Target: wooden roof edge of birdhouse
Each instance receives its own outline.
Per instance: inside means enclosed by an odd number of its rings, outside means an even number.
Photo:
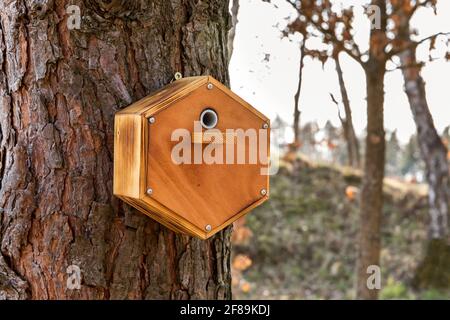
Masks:
[[[246,101],[236,94],[229,88],[213,77],[208,75],[209,76],[196,76],[183,78],[175,81],[165,86],[116,113],[116,115],[125,114],[138,114],[148,118],[152,115],[174,103],[176,101],[184,97],[193,91],[204,85],[211,83],[213,86],[218,88],[232,99],[236,101],[255,115],[268,124],[270,124],[270,119],[263,114]]]
[[[174,81],[163,87],[155,91],[125,108],[117,112],[116,114],[137,114],[146,117],[150,116],[149,111],[159,109],[169,105],[178,99],[183,97],[200,86],[207,83],[208,76],[197,76],[191,77],[184,78]]]
[[[244,107],[250,111],[262,120],[268,124],[270,124],[270,119],[238,95],[219,81],[214,78],[215,77],[209,76],[208,77],[207,81],[211,83],[215,86],[216,86],[229,96],[231,98],[236,101]]]

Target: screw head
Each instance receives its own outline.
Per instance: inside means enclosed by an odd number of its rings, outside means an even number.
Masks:
[[[268,129],[269,127],[270,126],[266,123],[264,123],[262,127],[264,128],[262,129]]]
[[[262,189],[260,192],[262,196],[268,195],[267,194],[267,190],[266,189]]]
[[[215,87],[214,86],[212,83],[208,83],[207,85],[207,89],[210,90],[211,90]]]
[[[182,72],[176,72],[174,76],[175,80],[183,79],[181,78],[183,77],[181,73]]]
[[[149,123],[154,124],[152,123],[156,123],[154,122],[156,121],[154,117],[150,117],[149,119]]]
[[[212,226],[208,224],[208,225],[205,226],[205,230],[208,232],[210,232],[212,230]]]
[[[153,194],[153,190],[150,188],[148,188],[146,192],[148,196],[149,195],[152,195]]]

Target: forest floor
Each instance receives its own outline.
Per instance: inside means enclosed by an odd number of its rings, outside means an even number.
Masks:
[[[358,206],[358,193],[361,180],[361,173],[351,169],[310,162],[303,158],[292,163],[284,163],[277,175],[271,178],[270,200],[235,225],[235,232],[233,236],[233,276],[233,299],[354,299],[355,268],[357,248]],[[418,292],[412,288],[411,283],[416,268],[421,258],[426,241],[428,220],[427,209],[427,186],[406,183],[392,179],[386,179],[384,188],[385,200],[382,234],[381,269],[382,279],[381,299],[450,299],[450,292],[441,292],[434,290]]]

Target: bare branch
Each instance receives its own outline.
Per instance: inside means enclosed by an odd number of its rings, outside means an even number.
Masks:
[[[440,60],[440,59],[444,59],[446,57],[438,57],[436,58],[431,58],[426,61],[420,62],[411,63],[406,65],[396,65],[396,67],[395,68],[386,70],[388,72],[393,72],[399,70],[404,70],[412,68],[420,68],[424,67],[426,63],[428,63]]]
[[[361,54],[359,47],[355,43],[351,45],[352,49],[347,48],[345,41],[339,40],[333,30],[327,29],[323,27],[320,23],[313,20],[310,16],[302,14],[300,8],[297,6],[296,1],[292,2],[289,0],[286,1],[297,11],[298,15],[304,17],[310,25],[311,25],[318,31],[328,40],[334,44],[340,47],[342,51],[346,53],[356,61],[364,67],[365,63],[362,61]]]
[[[412,41],[406,45],[406,46],[395,49],[393,49],[389,52],[386,55],[388,59],[392,58],[394,55],[398,55],[404,52],[404,51],[416,49],[419,45],[427,41],[435,39],[439,36],[445,36],[449,37],[450,36],[450,32],[440,32],[425,38],[418,41]]]
[[[330,92],[329,94],[333,103],[336,105],[338,112],[338,116],[342,124],[345,125],[346,121],[346,119],[342,117],[340,107],[339,109],[339,104],[334,95]]]
[[[333,94],[333,93],[330,92],[329,94],[331,98],[332,102],[338,106],[339,106],[339,104]]]
[[[397,65],[395,68],[391,69],[387,69],[386,72],[393,72],[399,70],[403,70],[413,68],[421,68],[426,64],[423,62],[415,62],[417,63],[413,63],[406,65]]]

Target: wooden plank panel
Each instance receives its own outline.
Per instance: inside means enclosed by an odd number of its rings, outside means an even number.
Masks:
[[[177,165],[172,162],[171,155],[172,149],[177,142],[170,142],[173,129],[184,128],[192,132],[194,123],[205,108],[211,107],[219,114],[219,122],[217,128],[223,132],[227,129],[261,129],[266,118],[255,114],[252,109],[244,107],[237,101],[217,87],[212,90],[207,90],[206,85],[189,93],[187,97],[154,114],[156,121],[150,125],[149,136],[147,187],[154,189],[151,198],[163,204],[170,210],[199,228],[204,230],[206,225],[211,225],[213,230],[224,226],[227,221],[253,204],[264,198],[261,194],[261,189],[268,189],[268,177],[260,174],[261,168],[268,166],[255,164],[213,165],[201,165],[189,164]],[[247,140],[246,151],[250,147]]]
[[[139,185],[140,187],[140,169],[141,149],[142,143],[141,139],[142,123],[140,116],[125,114],[116,114],[115,119],[114,155],[114,168],[113,191],[115,195],[119,195],[138,198],[140,194]]]

